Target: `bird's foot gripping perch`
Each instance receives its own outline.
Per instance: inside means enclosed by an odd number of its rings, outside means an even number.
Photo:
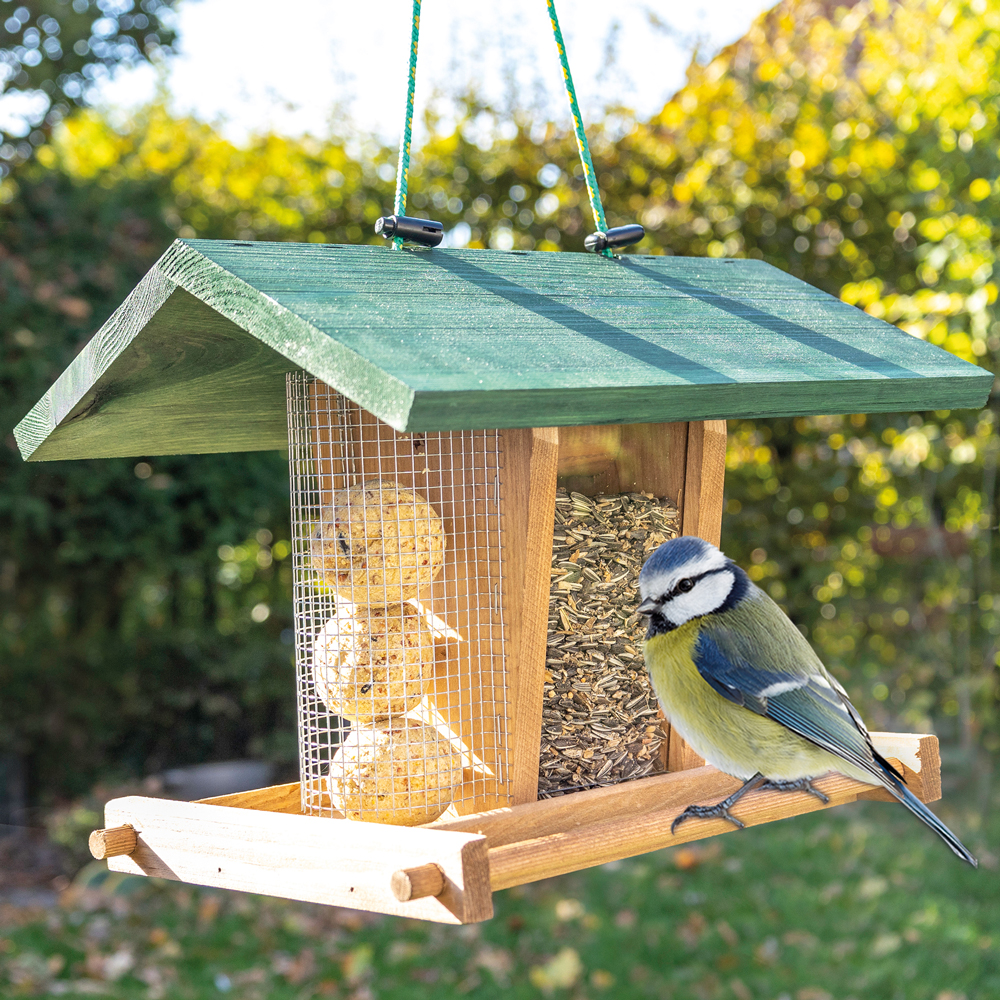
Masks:
[[[691,805],[673,820],[671,827],[672,835],[683,821],[689,818],[721,818],[727,820],[742,830],[746,825],[728,810],[747,793],[755,789],[785,791],[805,791],[821,800],[824,804],[829,802],[829,798],[822,792],[814,787],[809,778],[804,778],[788,781],[766,779],[759,773],[746,781],[738,790],[722,801],[712,806]]]
[[[778,780],[768,780],[759,786],[762,790],[793,791],[805,791],[817,798],[824,804],[829,804],[829,797],[812,785],[812,778],[802,778],[795,780],[786,781]]]

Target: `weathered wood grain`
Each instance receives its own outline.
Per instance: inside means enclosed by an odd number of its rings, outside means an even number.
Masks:
[[[106,826],[132,825],[137,835],[137,846],[131,855],[109,859],[110,870],[173,879],[196,884],[355,908],[446,923],[468,923],[487,919],[493,915],[485,839],[481,836],[229,807],[132,796],[109,801],[105,808]],[[445,886],[441,894],[400,903],[391,890],[392,874],[400,868],[415,868],[430,863],[436,864],[444,874]]]
[[[253,446],[243,413],[256,413],[274,436],[281,414],[268,423],[263,400],[280,397],[281,369],[305,368],[401,431],[619,423],[982,406],[992,384],[991,375],[759,261],[630,256],[610,261],[594,255],[458,250],[392,253],[385,247],[178,241],[16,430],[23,455],[34,458],[231,450]],[[226,350],[207,354],[246,368],[227,395],[223,382],[188,387],[202,362],[190,360],[184,321],[171,313],[175,287],[183,289],[218,316]],[[146,374],[155,371],[189,391],[186,399],[148,419]],[[116,367],[115,361],[133,345],[141,361]],[[170,336],[154,336],[153,318],[161,312]],[[194,354],[214,330],[211,321],[190,346]],[[257,388],[274,381],[258,404],[251,405]],[[125,444],[116,443],[120,425],[130,428]]]

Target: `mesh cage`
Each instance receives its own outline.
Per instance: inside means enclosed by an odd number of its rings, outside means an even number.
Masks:
[[[319,380],[300,372],[287,375],[294,584],[294,609],[302,811],[307,814],[411,825],[432,821],[448,810],[461,815],[508,804],[507,714],[508,696],[503,609],[500,509],[501,439],[498,430],[401,434]]]

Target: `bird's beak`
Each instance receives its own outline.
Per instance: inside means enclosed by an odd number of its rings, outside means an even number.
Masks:
[[[636,610],[641,614],[648,615],[653,613],[657,606],[657,604],[655,600],[651,598],[647,598],[641,602]]]

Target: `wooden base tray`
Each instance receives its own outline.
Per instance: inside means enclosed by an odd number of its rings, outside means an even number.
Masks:
[[[134,796],[111,800],[106,807],[106,831],[94,835],[91,845],[123,845],[94,852],[108,857],[111,870],[448,923],[470,923],[491,918],[494,891],[735,830],[726,820],[689,819],[671,835],[671,821],[691,803],[712,803],[735,791],[741,782],[708,766],[704,766],[411,828],[300,815],[298,782],[192,803]],[[862,799],[893,801],[887,792],[834,773],[814,782],[831,799],[827,805],[805,792],[753,791],[733,810],[748,827]],[[926,803],[940,798],[940,768],[936,736],[872,733],[875,746],[901,770],[911,791]],[[116,841],[114,832],[130,826],[135,833]]]

